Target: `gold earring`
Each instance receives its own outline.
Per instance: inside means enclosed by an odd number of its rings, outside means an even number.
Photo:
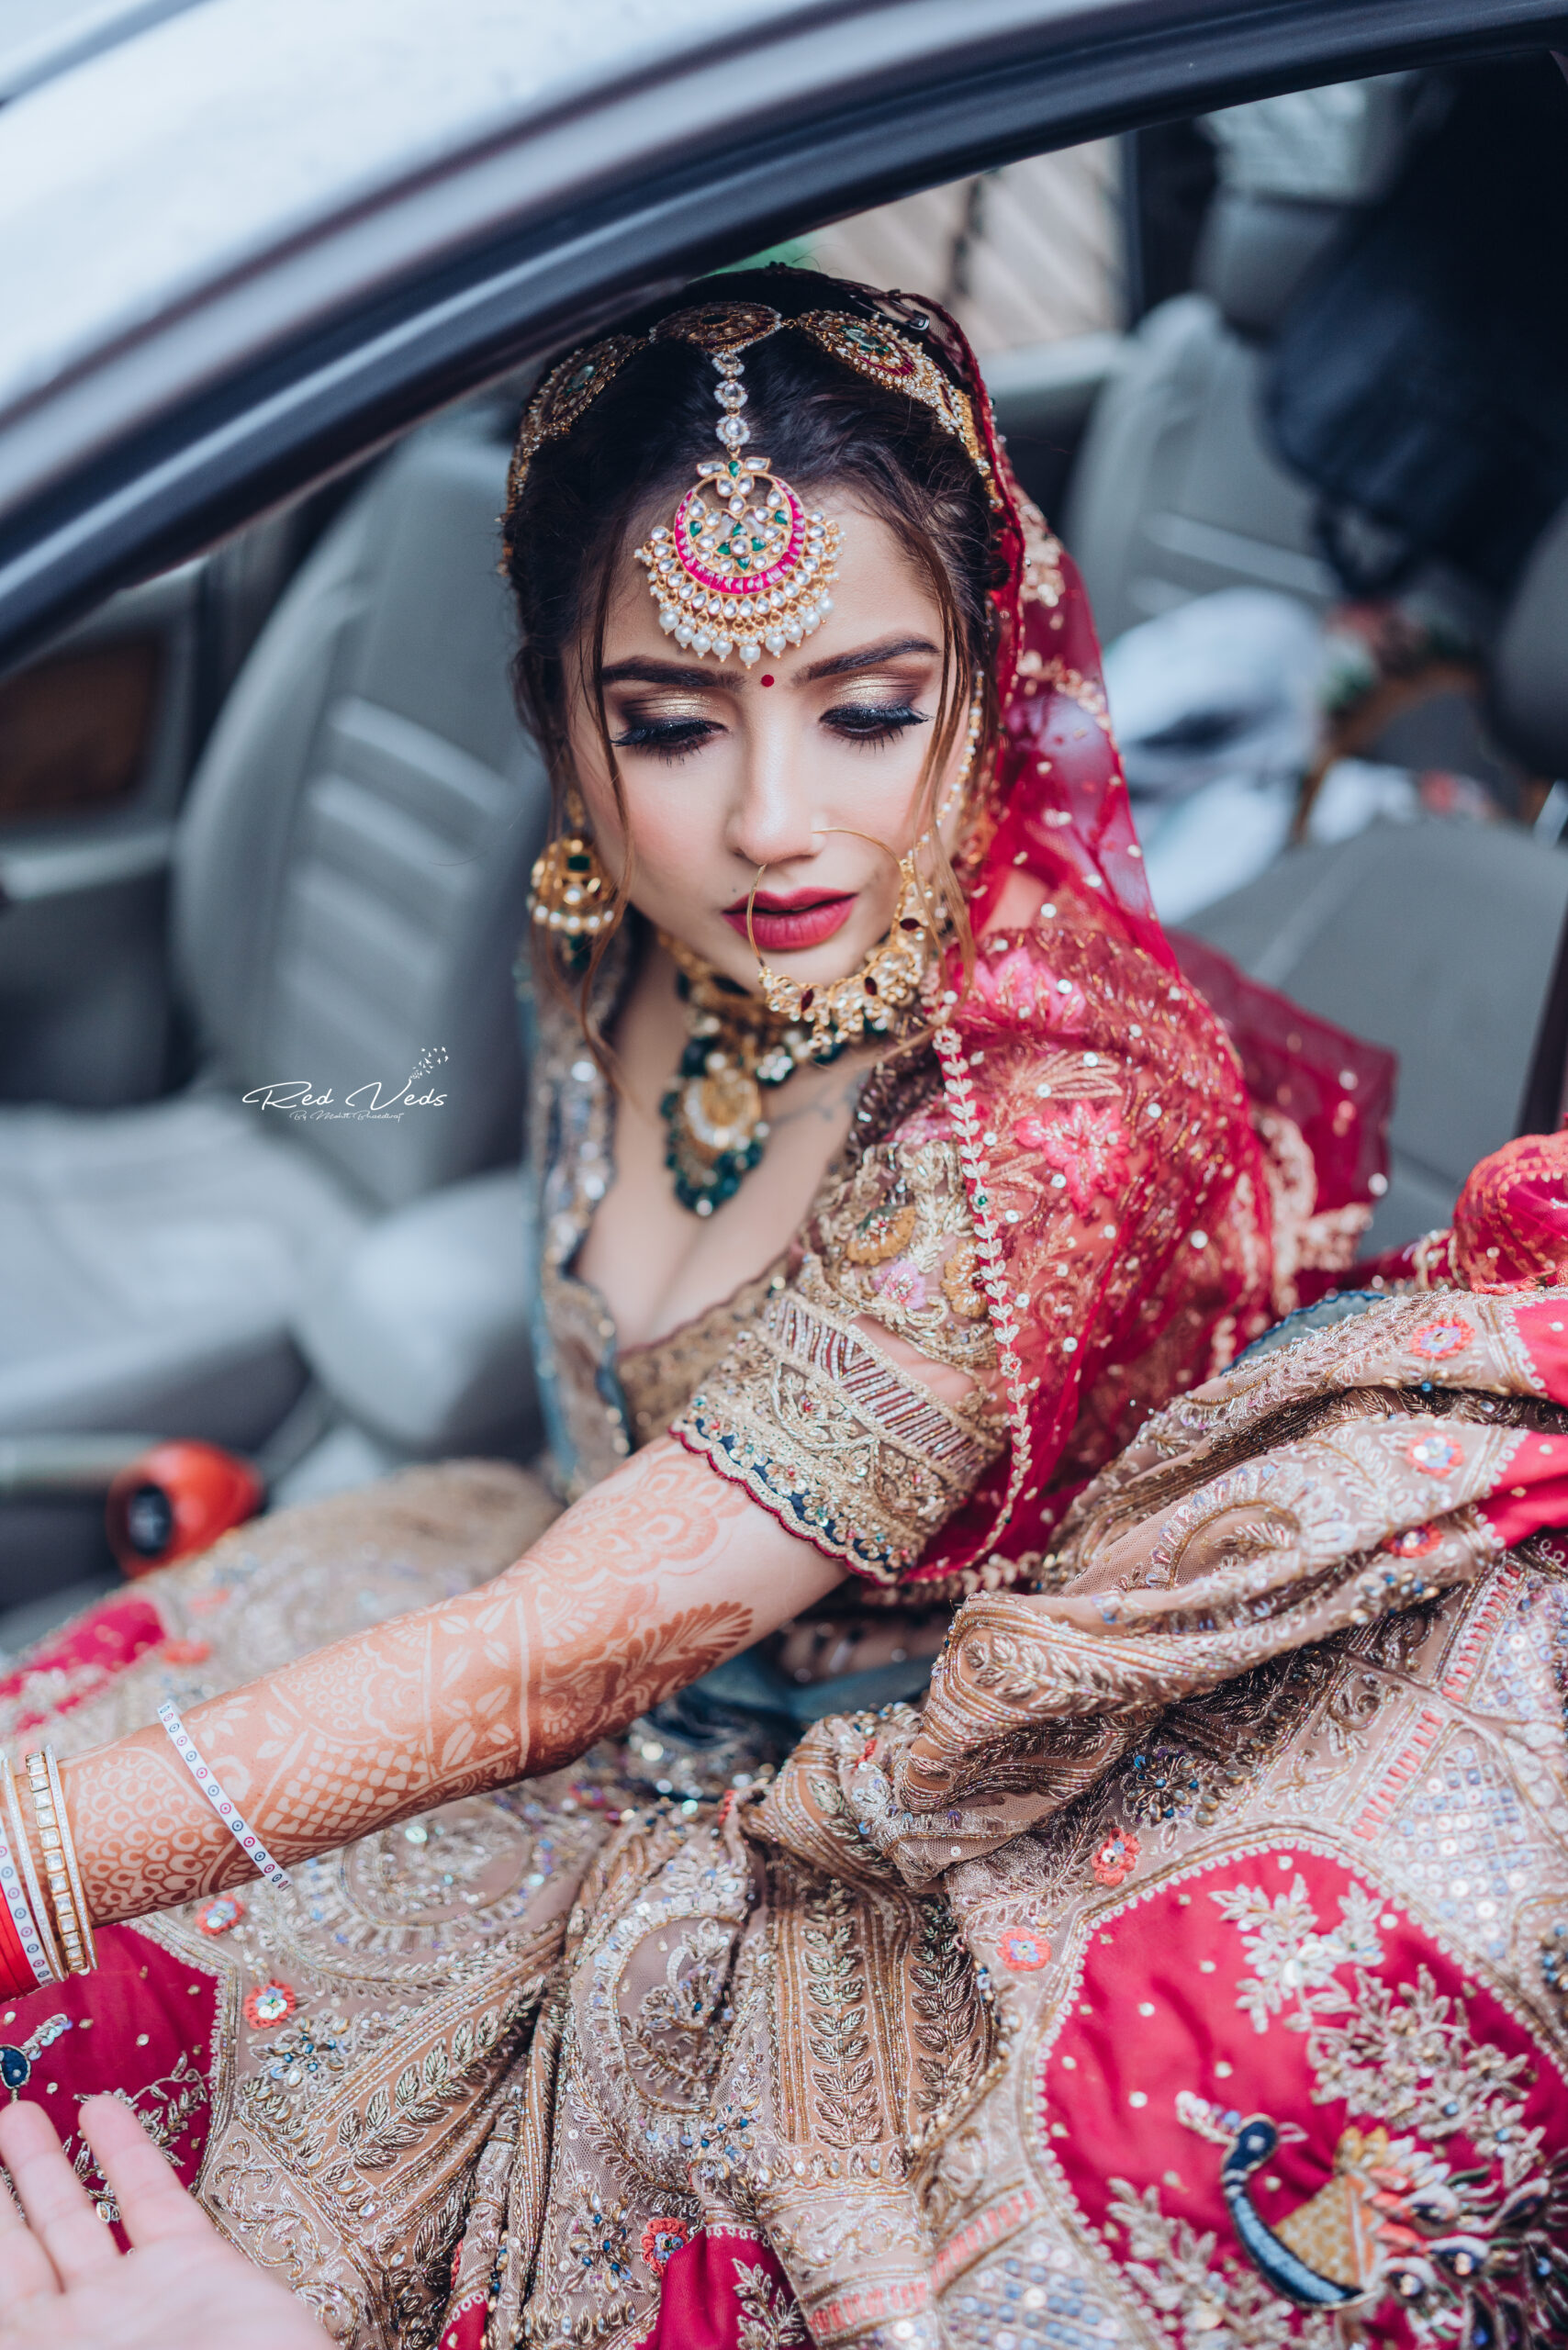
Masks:
[[[531,878],[530,907],[532,923],[556,935],[569,957],[581,956],[586,943],[611,925],[615,916],[613,886],[587,829],[587,815],[575,785],[566,795],[563,831],[548,844],[533,866]]]

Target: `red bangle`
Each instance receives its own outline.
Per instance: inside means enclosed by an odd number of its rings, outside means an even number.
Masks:
[[[0,1899],[0,1998],[10,1998],[26,1996],[39,1986],[27,1957],[20,1934],[12,1915],[8,1899]],[[7,1873],[20,1886],[9,1848],[0,1839],[0,1873]]]
[[[11,2000],[28,1997],[39,1987],[28,1967],[14,1930],[6,1921],[0,1925],[0,1942],[7,1945],[0,1953],[0,1999]]]
[[[0,1825],[0,1892],[39,1988],[63,1981],[62,1968],[22,1815],[20,1802],[8,1753],[0,1749],[0,1796],[3,1799],[5,1819]]]

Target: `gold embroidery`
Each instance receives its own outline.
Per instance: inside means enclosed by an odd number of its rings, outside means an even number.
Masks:
[[[795,1284],[802,1296],[830,1311],[873,1319],[918,1348],[924,1355],[980,1375],[995,1364],[995,1340],[976,1277],[978,1259],[958,1152],[941,1111],[932,1110],[909,1118],[890,1141],[875,1145],[821,1195],[808,1236],[810,1247]]]
[[[190,2055],[182,2053],[167,2074],[132,2093],[117,2092],[136,2114],[147,2136],[167,2154],[197,2112],[209,2102],[209,2085]],[[110,2222],[121,2217],[118,2199],[102,2175],[85,2140],[69,2136],[63,2142],[64,2152],[93,2199],[100,2218]]]
[[[1074,2004],[1070,1969],[1105,1936],[1137,1936],[1171,1871],[1206,1906],[1215,1859],[1256,1851],[1240,1896],[1220,1893],[1215,1939],[1246,1950],[1239,2035],[1294,2031],[1323,2100],[1382,2117],[1361,2149],[1344,2130],[1323,2184],[1278,2218],[1278,2241],[1325,2275],[1348,2273],[1331,2229],[1366,2156],[1422,2182],[1428,2155],[1486,2172],[1446,2180],[1467,2233],[1541,2258],[1563,2239],[1560,2125],[1541,2098],[1568,2044],[1543,1998],[1539,1952],[1563,1912],[1559,1656],[1568,1623],[1568,1587],[1558,1561],[1505,1563],[1423,1613],[1316,1639],[1282,1603],[1265,1516],[1274,1488],[1301,1496],[1297,1455],[1338,1498],[1297,1558],[1305,1609],[1379,1560],[1379,1536],[1406,1522],[1414,1473],[1401,1448],[1437,1428],[1489,1447],[1520,1426],[1562,1427],[1511,1360],[1512,1309],[1468,1297],[1467,1390],[1417,1403],[1431,1304],[1402,1300],[1243,1367],[1150,1427],[1125,1480],[1113,1472],[1063,1537],[1058,1570],[1080,1596],[978,1602],[961,1618],[933,1707],[819,1722],[765,1790],[738,1784],[723,1814],[677,1803],[626,1820],[612,1841],[583,1799],[588,1768],[415,1820],[301,1870],[298,1904],[248,1887],[246,1919],[215,1945],[177,1915],[142,1931],[219,1979],[219,2042],[239,2051],[240,2098],[216,2079],[203,2199],[249,2255],[288,2277],[346,2350],[431,2350],[462,2309],[499,2344],[638,2340],[655,2327],[669,2253],[701,2234],[740,2344],[790,2343],[797,2307],[823,2344],[859,2341],[911,2311],[975,2350],[1031,2312],[1070,2333],[1158,2350],[1169,2311],[1229,2350],[1283,2342],[1295,2316],[1207,2223],[1167,2221],[1148,2180],[1115,2186],[1103,2257],[1082,2263],[1082,2209],[1051,2152],[1079,2118],[1037,2095],[1043,2029]],[[1169,1675],[1120,1763],[1127,1620],[1106,1630],[1103,1609],[1172,1610],[1183,1565],[1203,1572],[1202,1605],[1279,1652],[1206,1697],[1190,1693],[1202,1631],[1165,1615]],[[1496,2044],[1484,2009],[1417,1955],[1383,1982],[1371,1977],[1390,1901],[1407,1932],[1431,1918],[1439,1817],[1465,1838],[1462,1866],[1492,1908],[1434,1940],[1536,2040]],[[1312,1913],[1275,1855],[1286,1845],[1342,1855],[1365,1893]],[[302,1993],[288,2031],[248,2042],[234,2020],[240,1986],[277,1971]],[[1040,1694],[1058,1668],[1081,1669],[1084,1718],[1044,1715]],[[934,1811],[906,1810],[935,1732],[948,1774]],[[1332,1735],[1351,1676],[1385,1693],[1348,1740]],[[1141,1852],[1126,1883],[1093,1870],[1110,1839]],[[1087,1627],[1070,1655],[1043,1628],[1070,1606]],[[159,1596],[184,1610],[207,1591],[201,1562]],[[565,1952],[529,2052],[523,2047],[543,1966]],[[252,1534],[298,1559],[300,1517]],[[1142,1478],[1142,1499],[1111,1526],[1105,1507]],[[456,2105],[442,2097],[466,2051],[476,2059]],[[1183,2049],[1174,2002],[1154,2044]],[[1486,2268],[1437,2307],[1490,2289]],[[1128,2005],[1129,2065],[1145,2027]],[[1382,1382],[1383,1420],[1360,1435]]]
[[[806,2343],[808,2336],[800,2312],[759,2263],[750,2264],[737,2259],[733,2262],[742,2320],[735,2350],[784,2350],[784,2345]]]
[[[1316,1212],[1316,1170],[1313,1155],[1295,1122],[1278,1110],[1254,1109],[1252,1122],[1262,1147],[1264,1170],[1271,1197],[1273,1246],[1273,1304],[1281,1317],[1294,1310],[1298,1303],[1296,1274],[1308,1269],[1340,1272],[1354,1262],[1357,1246],[1372,1217],[1371,1206],[1357,1203],[1335,1211]]]
[[[913,1203],[899,1208],[872,1211],[851,1234],[845,1246],[845,1256],[856,1266],[879,1265],[898,1256],[915,1232],[918,1213]]]
[[[1037,602],[1051,610],[1060,603],[1065,588],[1062,567],[1063,548],[1049,529],[1038,507],[1021,494],[1016,501],[1025,546],[1020,593],[1025,603]]]
[[[724,1357],[739,1330],[753,1318],[783,1278],[782,1258],[760,1276],[741,1285],[732,1295],[665,1337],[642,1347],[622,1349],[617,1362],[633,1441],[638,1447],[666,1432],[696,1390]]]
[[[943,1269],[941,1278],[943,1290],[952,1312],[962,1321],[978,1321],[986,1317],[989,1310],[985,1292],[979,1283],[979,1253],[973,1243],[965,1242],[956,1248]]]
[[[911,1964],[909,1998],[915,2113],[928,2128],[939,2126],[965,2098],[989,2052],[972,1953],[958,1931],[949,1904],[938,1896],[921,1904],[921,1941]]]
[[[361,2112],[351,2109],[338,2121],[336,2136],[353,2168],[365,2173],[383,2170],[425,2137],[430,2125],[442,2120],[449,2109],[474,2094],[509,2028],[538,2002],[536,1983],[501,2004],[460,2020],[450,2036],[434,2039],[419,2061],[402,2066],[389,2085],[383,2081],[371,2091]]]
[[[846,2149],[886,2135],[868,2031],[868,1987],[857,1964],[852,1899],[847,1887],[834,1881],[826,1887],[815,1922],[806,1928],[804,1958],[808,2003],[805,2019],[808,2071],[817,2134],[829,2145]]]
[[[941,1404],[921,1382],[902,1371],[826,1303],[789,1289],[776,1295],[690,1403],[672,1431],[793,1528],[872,1580],[890,1581],[917,1559],[933,1534],[962,1503],[1003,1441],[976,1411],[963,1416]]]

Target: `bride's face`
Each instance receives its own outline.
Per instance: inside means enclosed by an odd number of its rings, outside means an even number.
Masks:
[[[937,604],[885,523],[827,495],[812,502],[844,529],[830,615],[805,642],[749,669],[685,652],[661,632],[643,568],[625,555],[618,565],[607,617],[603,677],[605,711],[621,777],[633,852],[631,899],[643,913],[734,979],[755,985],[756,963],[746,940],[745,901],[763,866],[752,916],[757,949],[773,967],[806,984],[826,982],[857,968],[890,925],[897,892],[895,859],[910,846],[920,817],[924,770],[941,695],[943,628]],[[627,847],[591,706],[580,695],[569,721],[576,765],[599,855],[618,878]],[[965,730],[962,722],[935,796],[940,807],[959,767]]]

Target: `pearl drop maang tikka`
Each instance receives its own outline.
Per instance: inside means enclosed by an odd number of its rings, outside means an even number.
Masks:
[[[818,513],[807,513],[791,487],[771,469],[765,455],[742,455],[752,431],[742,413],[748,401],[739,353],[783,327],[781,314],[762,305],[732,303],[702,306],[659,322],[655,337],[678,336],[708,352],[717,375],[719,456],[698,464],[698,485],[681,499],[669,527],[656,527],[634,555],[646,567],[662,629],[695,653],[724,662],[734,653],[746,668],[756,664],[765,649],[776,656],[814,632],[833,606],[827,591],[841,545],[841,528]]]

